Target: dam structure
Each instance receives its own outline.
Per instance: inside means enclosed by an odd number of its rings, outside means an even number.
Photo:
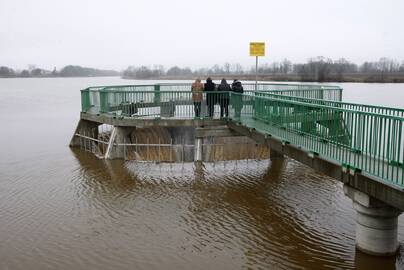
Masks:
[[[394,255],[398,248],[397,231],[398,216],[404,211],[404,109],[342,102],[342,87],[326,85],[285,84],[244,84],[244,93],[213,91],[203,93],[200,114],[197,116],[190,84],[167,84],[108,86],[91,87],[81,90],[81,110],[79,122],[69,145],[93,152],[98,158],[162,162],[213,162],[219,160],[228,160],[289,157],[343,183],[343,191],[353,202],[353,206],[357,213],[356,224],[356,245],[359,250],[372,255]],[[228,108],[228,115],[220,115],[220,109]]]

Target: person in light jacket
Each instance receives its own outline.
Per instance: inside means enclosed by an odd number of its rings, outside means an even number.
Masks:
[[[193,82],[191,87],[192,93],[192,99],[194,104],[194,108],[195,116],[199,118],[201,113],[201,103],[203,98],[203,94],[204,86],[201,82],[200,78],[196,79],[194,83]]]

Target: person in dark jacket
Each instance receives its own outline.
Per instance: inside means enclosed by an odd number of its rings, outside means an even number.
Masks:
[[[229,111],[228,107],[229,103],[229,91],[231,91],[231,87],[230,86],[227,82],[225,78],[224,77],[221,81],[220,85],[218,87],[218,91],[223,93],[218,94],[218,99],[220,106],[220,115],[221,119],[224,115],[227,117],[229,116]]]
[[[232,90],[232,92],[235,87],[238,81],[237,79],[234,79],[231,85]]]
[[[206,101],[208,109],[208,115],[209,117],[213,117],[214,111],[214,106],[216,102],[215,93],[214,94],[215,88],[215,83],[213,83],[211,78],[209,77],[208,77],[204,86],[204,92],[208,92],[206,94]]]
[[[232,102],[235,109],[235,117],[236,119],[240,118],[241,112],[243,105],[243,87],[240,81],[236,80],[234,80],[232,84],[232,92],[236,93],[233,99],[233,95],[232,98],[233,102]]]

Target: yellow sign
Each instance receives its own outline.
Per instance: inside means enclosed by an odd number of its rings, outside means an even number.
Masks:
[[[250,42],[250,56],[265,56],[265,42]]]

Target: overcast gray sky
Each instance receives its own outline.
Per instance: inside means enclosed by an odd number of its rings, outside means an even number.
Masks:
[[[167,67],[174,65],[195,67],[210,66],[227,62],[234,63],[238,62],[247,67],[254,65],[254,58],[248,55],[249,41],[265,41],[267,45],[266,56],[260,59],[261,63],[269,63],[287,58],[295,62],[302,62],[313,56],[326,56],[335,59],[342,57],[358,63],[367,60],[376,60],[383,56],[394,58],[400,61],[404,60],[404,0],[274,0],[251,0],[247,1],[207,0],[202,1],[182,0],[161,1],[145,0],[70,0],[66,1],[50,0],[0,0],[0,64],[17,68],[26,68],[29,63],[50,69],[54,67],[60,68],[68,64],[105,68],[123,69],[130,65],[145,65],[162,64]]]

